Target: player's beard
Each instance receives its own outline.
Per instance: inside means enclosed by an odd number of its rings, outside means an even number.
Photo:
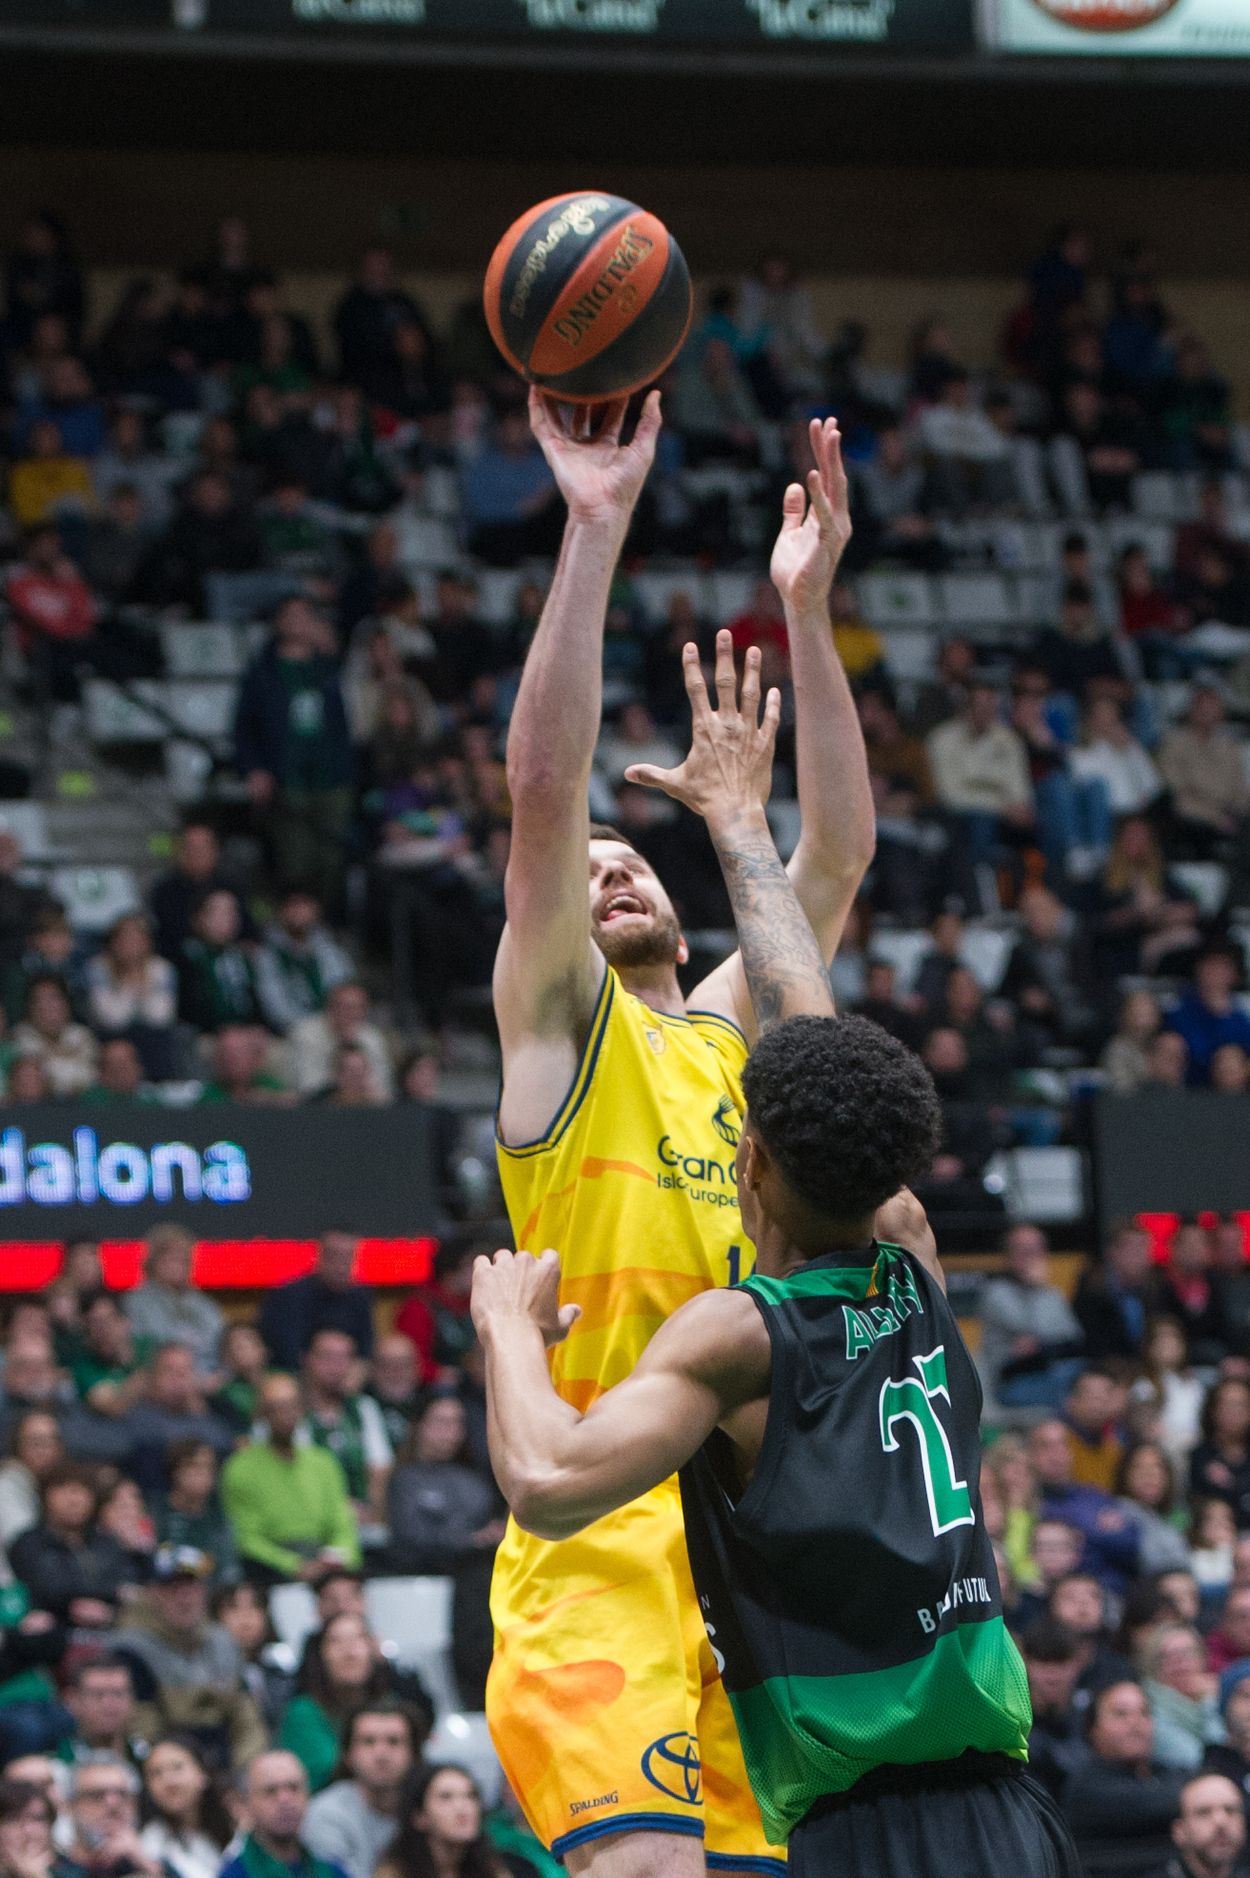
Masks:
[[[625,970],[661,966],[677,966],[681,935],[679,924],[671,912],[656,911],[644,929],[631,922],[621,931],[613,921],[600,926],[595,937],[600,950],[609,964],[618,970]]]

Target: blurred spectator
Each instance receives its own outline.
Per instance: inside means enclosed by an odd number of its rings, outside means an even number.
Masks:
[[[989,508],[1010,502],[1014,487],[1006,440],[985,412],[974,403],[969,375],[958,366],[948,369],[934,402],[921,411],[916,424],[917,442],[929,465],[936,507],[960,518],[973,508]]]
[[[1023,888],[1017,901],[1022,931],[1011,951],[998,993],[1020,1011],[1022,1023],[1046,1044],[1084,1048],[1099,1029],[1090,996],[1090,976],[1081,925],[1055,894],[1041,884]]]
[[[954,826],[973,867],[991,862],[1006,831],[1028,829],[1033,819],[1031,788],[1024,746],[1017,733],[998,720],[998,695],[992,686],[978,680],[970,685],[967,703],[960,714],[932,731],[926,743],[938,799]]]
[[[293,886],[279,901],[276,921],[266,929],[256,959],[257,994],[265,1020],[271,1029],[285,1035],[299,1019],[323,1010],[329,991],[352,976],[352,963],[323,922],[321,905],[315,893]]]
[[[1164,1625],[1151,1632],[1140,1652],[1144,1691],[1150,1703],[1154,1727],[1156,1757],[1161,1764],[1187,1772],[1200,1767],[1206,1746],[1225,1737],[1219,1714],[1215,1678],[1207,1669],[1205,1652],[1198,1632],[1185,1625]]]
[[[1236,1878],[1246,1870],[1242,1857],[1247,1833],[1243,1796],[1234,1782],[1223,1775],[1204,1770],[1187,1781],[1181,1791],[1179,1815],[1171,1829],[1177,1852],[1167,1868],[1168,1878]]]
[[[40,1517],[38,1523],[19,1536],[10,1547],[9,1556],[14,1575],[28,1588],[33,1606],[79,1628],[102,1629],[112,1624],[122,1585],[127,1581],[127,1558],[117,1541],[97,1528],[99,1497],[91,1469],[68,1459],[49,1468],[40,1483]]]
[[[199,1032],[213,1034],[230,1025],[251,1025],[262,1021],[252,948],[241,942],[242,914],[238,898],[228,889],[216,888],[204,895],[191,917],[191,931],[182,948],[179,960],[179,1016]]]
[[[1113,1375],[1105,1368],[1087,1365],[1073,1378],[1063,1406],[1068,1429],[1072,1479],[1079,1485],[1089,1485],[1109,1494],[1115,1486],[1124,1449],[1115,1431],[1124,1406],[1124,1390]]]
[[[1107,1643],[1109,1599],[1107,1593],[1091,1573],[1072,1570],[1051,1585],[1047,1599],[1047,1612],[1053,1621],[1060,1622],[1078,1638],[1080,1645],[1079,1692],[1086,1699],[1097,1690],[1132,1674],[1132,1665]]]
[[[1082,1565],[1108,1589],[1118,1593],[1136,1569],[1139,1549],[1137,1530],[1106,1493],[1073,1480],[1071,1451],[1066,1424],[1057,1419],[1048,1419],[1036,1425],[1028,1435],[1028,1454],[1040,1488],[1040,1511],[1044,1517],[1062,1520],[1082,1533],[1084,1543]]]
[[[1242,1660],[1230,1664],[1221,1674],[1219,1680],[1219,1700],[1227,1741],[1209,1745],[1204,1753],[1203,1772],[1221,1774],[1232,1780],[1238,1788],[1244,1808],[1250,1789],[1246,1782],[1250,1777],[1250,1700],[1250,1661]]]
[[[245,1433],[255,1420],[258,1394],[267,1366],[267,1350],[257,1326],[250,1322],[235,1321],[227,1324],[221,1343],[222,1385],[212,1399],[214,1410],[240,1433]]]
[[[173,1442],[194,1439],[208,1444],[221,1458],[231,1451],[232,1431],[205,1407],[205,1379],[196,1372],[196,1351],[184,1342],[157,1343],[146,1369],[144,1393],[126,1413],[125,1424],[133,1445],[128,1468],[145,1489],[157,1491],[166,1486],[165,1455]]]
[[[137,1347],[132,1325],[120,1296],[103,1288],[81,1295],[79,1332],[68,1364],[76,1391],[93,1413],[120,1418],[126,1416],[147,1387],[144,1366],[151,1356],[151,1346],[146,1342]]]
[[[1070,759],[1073,772],[1081,781],[1102,783],[1113,816],[1141,813],[1157,800],[1163,788],[1159,773],[1146,751],[1128,729],[1118,700],[1102,694],[1088,700],[1081,732]]]
[[[1156,1274],[1156,1308],[1176,1318],[1181,1325],[1193,1360],[1200,1364],[1217,1364],[1227,1353],[1227,1327],[1218,1285],[1211,1272],[1211,1248],[1205,1230],[1194,1222],[1183,1222],[1172,1236],[1167,1265]]]
[[[555,480],[533,436],[525,410],[506,410],[498,420],[493,441],[473,460],[465,476],[464,501],[469,550],[490,566],[512,566],[518,561],[552,551],[558,540],[559,517]]]
[[[157,953],[175,962],[181,957],[184,944],[191,935],[193,916],[204,899],[214,890],[234,891],[233,884],[222,867],[219,843],[214,829],[208,823],[192,821],[186,823],[178,836],[173,867],[155,881],[149,897]]]
[[[167,1224],[154,1227],[148,1236],[143,1282],[126,1295],[125,1307],[136,1336],[152,1344],[174,1343],[191,1348],[198,1369],[203,1375],[215,1374],[224,1321],[220,1307],[194,1285],[192,1276],[194,1239],[183,1227]]]
[[[258,1327],[276,1365],[296,1371],[316,1332],[326,1328],[340,1330],[352,1339],[357,1355],[367,1361],[372,1355],[374,1341],[370,1292],[353,1280],[358,1244],[357,1236],[342,1230],[327,1230],[321,1237],[315,1271],[305,1277],[271,1289],[262,1302]]]
[[[164,1550],[196,1550],[209,1561],[209,1580],[219,1583],[238,1574],[233,1532],[221,1508],[218,1492],[219,1458],[211,1445],[189,1438],[171,1444],[164,1461],[168,1488],[154,1503],[155,1536]]]
[[[78,699],[80,673],[94,658],[98,608],[88,586],[63,550],[58,527],[45,523],[33,527],[26,536],[24,560],[11,565],[4,586],[4,597],[12,614],[18,645],[29,663],[38,696],[72,702]]]
[[[377,1340],[367,1398],[378,1410],[393,1452],[406,1442],[422,1400],[417,1350],[409,1337],[396,1331]]]
[[[1081,1659],[1080,1643],[1074,1632],[1044,1616],[1030,1625],[1019,1640],[1029,1684],[1033,1720],[1029,1738],[1029,1765],[1032,1774],[1058,1802],[1070,1778],[1090,1757],[1075,1699]]]
[[[408,1447],[398,1458],[390,1486],[388,1520],[396,1562],[401,1572],[452,1573],[475,1550],[495,1548],[504,1531],[493,1486],[462,1461],[467,1429],[463,1406],[455,1397],[439,1394],[430,1400],[415,1421]]]
[[[312,1095],[331,1082],[337,1053],[346,1046],[356,1046],[364,1052],[376,1082],[389,1099],[394,1094],[394,1072],[386,1040],[379,1026],[370,1020],[368,994],[358,979],[342,980],[327,991],[323,1010],[297,1020],[288,1036],[292,1082],[301,1095]]]
[[[1053,689],[1078,703],[1085,702],[1089,686],[1124,688],[1125,670],[1114,640],[1098,618],[1090,586],[1074,580],[1064,590],[1057,625],[1045,627],[1030,649],[1030,659],[1047,674]]]
[[[96,1878],[167,1878],[164,1864],[144,1849],[139,1834],[139,1775],[131,1763],[121,1757],[104,1756],[77,1764],[70,1775],[70,1811],[74,1833],[67,1849],[73,1865]]]
[[[266,1732],[253,1700],[242,1685],[242,1663],[237,1647],[222,1627],[209,1619],[207,1582],[212,1566],[206,1555],[191,1547],[162,1547],[155,1557],[151,1587],[113,1639],[117,1652],[135,1661],[152,1686],[150,1695],[140,1697],[136,1725],[148,1739],[174,1728],[188,1732],[218,1765],[239,1766],[265,1747]]]
[[[263,540],[252,514],[237,501],[229,478],[213,468],[197,472],[181,494],[176,512],[154,544],[147,563],[138,576],[137,596],[154,605],[182,608],[193,617],[213,617],[213,580],[216,576],[253,574],[262,566]]]
[[[15,1027],[12,1042],[18,1056],[35,1056],[43,1070],[50,1094],[56,1097],[80,1095],[94,1080],[98,1051],[96,1039],[86,1027],[72,1020],[70,1003],[62,982],[52,975],[32,978],[27,989],[24,1020]]]
[[[6,345],[19,349],[29,344],[36,322],[44,315],[57,314],[63,322],[67,341],[76,344],[87,304],[83,279],[65,224],[49,210],[41,209],[25,217],[16,245],[6,259],[4,272]]]
[[[176,1012],[177,984],[173,964],[154,954],[151,931],[143,914],[126,914],[114,923],[100,952],[87,962],[86,977],[91,1024],[100,1040],[122,1038],[134,1045],[145,1073],[154,1081],[170,1080],[174,1066],[172,1028]]]
[[[216,1786],[206,1755],[191,1735],[174,1733],[154,1742],[142,1768],[147,1817],[140,1839],[145,1850],[170,1868],[177,1878],[217,1878],[224,1852],[235,1833],[234,1821]]]
[[[212,1039],[209,1061],[210,1077],[202,1086],[200,1101],[206,1103],[224,1102],[265,1105],[291,1099],[282,1080],[265,1067],[269,1056],[269,1041],[265,1032],[250,1024],[226,1023]]]
[[[101,508],[107,507],[119,486],[138,492],[145,531],[153,530],[167,519],[170,508],[170,491],[179,478],[179,465],[168,456],[150,447],[143,415],[137,410],[123,405],[111,412],[105,446],[92,458],[91,471],[97,502]]]
[[[1221,470],[1229,467],[1231,401],[1228,383],[1214,370],[1205,344],[1191,335],[1184,335],[1176,346],[1173,369],[1159,391],[1159,423],[1167,444],[1169,467],[1180,470]]]
[[[27,529],[66,517],[81,517],[91,510],[93,491],[87,458],[65,452],[60,427],[51,419],[43,419],[30,425],[26,443],[27,454],[17,460],[9,473],[8,504],[19,527]]]
[[[342,378],[361,389],[370,399],[381,399],[401,361],[397,338],[402,328],[411,327],[426,331],[425,319],[417,303],[398,283],[393,257],[388,250],[377,245],[364,252],[355,281],[339,301],[333,319]]]
[[[276,1730],[293,1689],[293,1676],[288,1672],[292,1654],[278,1645],[264,1590],[246,1579],[217,1586],[210,1605],[214,1617],[237,1644],[243,1664],[242,1677],[272,1734]]]
[[[73,1720],[73,1732],[60,1746],[59,1755],[71,1763],[88,1763],[97,1755],[108,1755],[130,1760],[133,1754],[132,1742],[135,1732],[133,1675],[128,1661],[114,1654],[80,1657],[72,1667],[64,1693],[64,1702]]]
[[[924,465],[914,457],[904,431],[891,423],[878,431],[875,457],[856,468],[855,481],[863,501],[856,513],[856,528],[865,520],[872,534],[872,552],[929,571],[941,566],[944,556],[930,510],[928,482]]]
[[[302,1363],[305,1413],[298,1435],[334,1455],[342,1469],[359,1520],[378,1523],[383,1517],[393,1454],[381,1413],[370,1399],[353,1389],[358,1357],[353,1339],[343,1331],[327,1326],[312,1332]]]
[[[1250,812],[1250,773],[1247,769],[1245,739],[1238,739],[1226,726],[1224,705],[1219,690],[1212,684],[1198,684],[1193,689],[1183,723],[1169,728],[1160,744],[1159,765],[1170,793],[1177,837],[1187,852],[1198,858],[1208,858],[1219,841],[1236,835]]]
[[[498,1857],[491,1838],[483,1828],[484,1804],[479,1787],[467,1770],[457,1765],[423,1765],[414,1772],[401,1795],[399,1807],[400,1828],[378,1869],[378,1878],[418,1878],[430,1870],[470,1878],[470,1874],[510,1872],[514,1878],[537,1878],[535,1865],[523,1855]]]
[[[1151,975],[1177,965],[1197,951],[1201,942],[1196,909],[1190,896],[1167,868],[1159,839],[1145,817],[1128,816],[1119,824],[1101,880],[1096,907],[1096,943],[1103,968],[1111,977],[1140,973]]]
[[[1189,1463],[1191,1492],[1224,1500],[1232,1508],[1239,1530],[1250,1527],[1250,1384],[1240,1377],[1228,1376],[1217,1381],[1202,1404],[1200,1441],[1193,1449]]]
[[[474,1259],[494,1243],[489,1230],[447,1236],[436,1249],[430,1281],[414,1289],[401,1307],[395,1321],[395,1330],[409,1339],[416,1350],[423,1385],[448,1380],[448,1372],[455,1370],[476,1338],[469,1310]]]
[[[300,1674],[300,1690],[284,1714],[279,1739],[302,1761],[314,1792],[327,1786],[341,1758],[344,1727],[349,1717],[370,1703],[384,1698],[389,1692],[390,1674],[376,1642],[362,1616],[345,1611],[327,1621],[308,1641]]]
[[[287,1871],[304,1872],[313,1862],[302,1836],[309,1798],[309,1780],[299,1759],[288,1751],[272,1750],[257,1755],[247,1769],[243,1786],[249,1830],[237,1855],[222,1866],[219,1878],[254,1878],[255,1871],[279,1866]],[[325,1878],[346,1878],[339,1867],[331,1864],[323,1867]]]
[[[734,463],[749,468],[757,464],[762,417],[756,397],[742,372],[726,339],[711,336],[701,346],[688,345],[677,367],[674,387],[668,401],[668,417],[683,436],[688,461],[693,468],[714,461]]]
[[[324,905],[337,906],[343,865],[342,844],[351,810],[352,755],[346,713],[329,626],[307,601],[295,594],[281,603],[275,615],[273,637],[244,675],[238,698],[235,725],[236,758],[267,840],[271,843],[278,880],[286,886],[299,882],[315,888]]]
[[[1143,1351],[1153,1299],[1149,1238],[1133,1221],[1121,1221],[1113,1229],[1101,1262],[1090,1262],[1082,1273],[1073,1302],[1073,1309],[1083,1335],[1087,1360],[1098,1364],[1109,1358],[1137,1358]]]
[[[0,1546],[6,1554],[16,1538],[36,1524],[39,1518],[42,1480],[64,1457],[64,1449],[56,1416],[44,1410],[34,1408],[19,1415],[13,1421],[9,1444],[9,1457],[0,1466]]]
[[[1158,1002],[1153,993],[1140,989],[1126,993],[1121,1004],[1115,1033],[1103,1050],[1100,1065],[1112,1093],[1123,1095],[1134,1094],[1144,1085],[1148,1068],[1148,1046],[1160,1029],[1162,1017]]]
[[[1240,1660],[1250,1657],[1250,1584],[1233,1585],[1229,1589],[1217,1626],[1206,1634],[1205,1643],[1208,1667],[1218,1676]]]
[[[360,1562],[359,1539],[343,1473],[336,1459],[320,1447],[299,1445],[295,1439],[303,1411],[298,1384],[291,1377],[276,1375],[265,1378],[259,1405],[265,1435],[237,1449],[224,1466],[221,1482],[222,1505],[231,1523],[245,1573],[265,1586],[295,1577],[314,1583],[330,1565]]]
[[[1007,1406],[1058,1407],[1080,1369],[1081,1328],[1067,1300],[1048,1280],[1048,1248],[1044,1233],[1037,1227],[1022,1223],[1014,1225],[1004,1237],[1007,1273],[990,1281],[983,1291],[980,1310],[982,1333],[978,1354],[992,1399]]]
[[[1182,1528],[1185,1516],[1177,1501],[1176,1472],[1166,1449],[1158,1442],[1140,1441],[1123,1452],[1113,1483],[1119,1506],[1137,1525],[1139,1536],[1139,1571],[1147,1575],[1187,1569],[1188,1555]]]
[[[354,1709],[343,1729],[341,1765],[345,1775],[316,1794],[305,1818],[304,1841],[316,1857],[334,1862],[352,1878],[371,1878],[397,1831],[401,1794],[408,1777],[419,1763],[423,1736],[415,1716],[396,1700],[383,1698]]]
[[[1143,1689],[1134,1682],[1124,1681],[1100,1691],[1092,1701],[1087,1722],[1091,1761],[1074,1771],[1064,1795],[1064,1810],[1088,1878],[1127,1878],[1128,1874],[1153,1872],[1165,1862],[1171,1845],[1170,1828],[1179,1811],[1180,1776],[1155,1762],[1154,1726],[1150,1706]]]

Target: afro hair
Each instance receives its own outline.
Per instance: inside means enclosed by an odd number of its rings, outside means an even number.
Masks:
[[[859,1220],[928,1172],[941,1141],[941,1111],[931,1077],[921,1061],[899,1041],[866,1018],[798,1016],[765,1030],[748,1059],[743,1078],[749,1119],[793,1192],[824,1218],[843,1221]]]

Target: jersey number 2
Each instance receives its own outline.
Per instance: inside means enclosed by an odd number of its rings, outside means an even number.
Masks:
[[[880,1432],[884,1452],[893,1454],[901,1449],[897,1429],[900,1422],[911,1422],[918,1437],[930,1519],[935,1537],[961,1525],[976,1523],[967,1483],[957,1478],[948,1436],[934,1405],[939,1397],[950,1406],[944,1346],[938,1345],[929,1355],[912,1357],[920,1379],[887,1380],[880,1392]]]

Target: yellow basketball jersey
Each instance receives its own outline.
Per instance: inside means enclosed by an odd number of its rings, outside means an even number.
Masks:
[[[749,1275],[755,1252],[742,1236],[733,1162],[743,1116],[741,1076],[748,1048],[740,1030],[725,1019],[696,1011],[685,1017],[662,1016],[625,990],[615,972],[607,970],[587,1045],[572,1087],[546,1134],[534,1143],[498,1149],[503,1189],[517,1247],[536,1253],[554,1247],[562,1261],[561,1303],[579,1303],[583,1312],[569,1337],[552,1352],[552,1378],[561,1396],[581,1411],[629,1374],[659,1325],[691,1296]]]

